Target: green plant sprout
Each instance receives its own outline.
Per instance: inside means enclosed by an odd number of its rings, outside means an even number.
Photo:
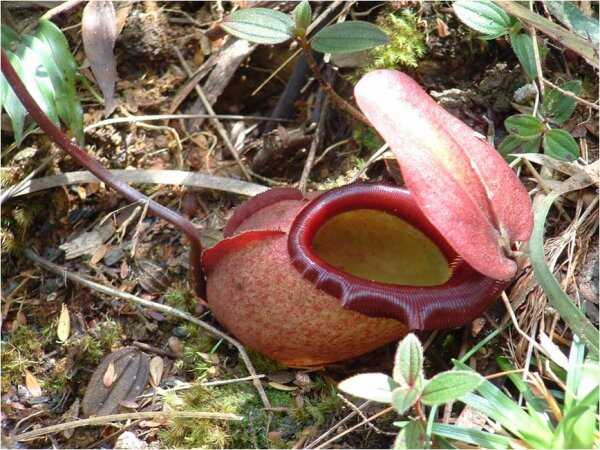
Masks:
[[[6,25],[1,25],[1,46],[6,52],[11,63],[19,75],[26,83],[31,94],[53,123],[59,126],[60,120],[67,125],[79,143],[83,144],[83,111],[76,92],[77,64],[69,49],[67,41],[61,30],[48,20],[41,19],[34,34],[20,36]],[[16,144],[19,145],[24,137],[25,120],[27,112],[12,90],[3,75],[0,75],[0,108],[5,110],[11,122]]]
[[[303,51],[310,68],[326,94],[335,105],[359,121],[369,125],[369,122],[361,112],[337,94],[328,82],[323,78],[312,52],[314,50],[322,53],[341,54],[368,50],[387,43],[389,37],[380,28],[368,22],[362,21],[347,21],[327,26],[322,29],[313,37],[308,39],[307,32],[312,20],[312,10],[308,0],[304,0],[297,5],[290,15],[266,8],[254,8],[238,10],[229,15],[221,25],[222,29],[235,36],[259,44],[278,44],[294,38]]]
[[[412,409],[415,414],[406,421],[394,422],[401,430],[396,439],[394,448],[429,448],[433,445],[445,448],[462,448],[451,442],[460,442],[485,448],[591,448],[598,443],[598,425],[596,417],[600,391],[598,387],[600,383],[598,362],[585,357],[585,345],[575,336],[568,358],[557,348],[547,344],[550,363],[560,364],[563,374],[563,384],[566,388],[564,395],[555,392],[546,387],[541,377],[531,373],[527,384],[508,362],[506,358],[500,357],[497,361],[501,369],[508,374],[509,379],[525,400],[526,410],[493,384],[464,364],[466,357],[454,362],[455,369],[437,374],[429,380],[425,379],[423,372],[423,352],[420,342],[413,334],[409,334],[400,343],[396,353],[392,377],[379,373],[359,374],[339,383],[339,389],[349,394],[372,401],[390,404],[399,415],[405,415]],[[498,430],[494,433],[457,425],[433,422],[430,418],[435,418],[438,405],[459,401],[480,412],[499,425]],[[425,416],[425,407],[431,407],[428,420]],[[436,441],[430,442],[429,436]]]
[[[572,115],[576,106],[576,99],[565,94],[556,89],[552,89],[545,94],[540,108],[534,108],[532,114],[517,114],[506,119],[505,126],[509,134],[500,144],[498,150],[508,161],[515,158],[509,155],[520,153],[537,153],[542,146],[545,154],[556,159],[567,161],[577,160],[579,153],[579,146],[571,134],[560,128]],[[501,7],[490,0],[458,0],[453,5],[454,10],[461,21],[471,28],[483,34],[481,38],[487,40],[507,36],[529,83],[533,83],[538,77],[536,58],[536,51],[532,37],[527,33],[523,32],[521,23],[510,15]],[[551,12],[561,21],[576,24],[572,27],[591,40],[598,39],[599,29],[598,23],[582,13],[570,2],[549,2]],[[581,88],[581,82],[577,80],[568,80],[558,87],[575,95],[579,95]],[[549,50],[543,46],[539,50],[540,65]]]

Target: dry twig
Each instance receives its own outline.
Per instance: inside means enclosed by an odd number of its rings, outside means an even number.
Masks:
[[[143,299],[131,294],[119,291],[111,287],[105,286],[82,277],[74,273],[68,271],[64,268],[53,263],[38,255],[29,248],[24,251],[25,256],[40,266],[65,278],[107,295],[124,299],[145,307],[173,316],[186,320],[202,328],[211,334],[228,342],[236,348],[249,373],[253,377],[253,382],[266,409],[271,407],[269,400],[259,380],[255,369],[243,345],[233,338],[229,336],[213,326],[206,323],[196,318],[181,310],[166,305]]]

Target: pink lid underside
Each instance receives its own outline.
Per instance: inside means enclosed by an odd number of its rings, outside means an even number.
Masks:
[[[408,187],[414,195],[421,209],[460,255],[479,272],[496,279],[507,279],[514,275],[516,264],[504,256],[499,244],[499,235],[496,225],[496,219],[514,241],[528,239],[531,229],[531,206],[527,193],[516,176],[492,147],[476,138],[472,129],[455,118],[434,102],[416,82],[402,73],[393,71],[376,71],[368,74],[357,85],[355,91],[358,104],[377,130],[390,145],[398,160]]]

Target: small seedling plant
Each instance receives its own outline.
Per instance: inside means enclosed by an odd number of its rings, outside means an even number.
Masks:
[[[67,40],[61,30],[50,21],[41,19],[32,34],[20,35],[6,25],[1,25],[1,48],[5,50],[10,62],[26,85],[37,103],[55,125],[60,126],[61,121],[66,125],[79,143],[83,144],[83,112],[76,90],[76,80],[81,78],[77,71],[78,65],[70,51]],[[16,145],[20,145],[24,137],[32,128],[25,129],[27,112],[8,84],[4,76],[0,74],[0,108],[5,110],[11,122]]]
[[[581,90],[581,82],[577,80],[569,80],[559,85],[559,89],[552,89],[546,92],[539,108],[537,98],[531,114],[519,114],[508,117],[505,122],[505,127],[509,134],[501,143],[498,149],[507,160],[512,160],[511,154],[522,153],[538,153],[541,147],[546,155],[563,161],[573,161],[579,157],[579,146],[571,134],[560,128],[571,118],[576,106],[576,99],[568,94],[579,95]],[[538,78],[537,58],[541,65],[548,49],[543,45],[536,49],[532,37],[524,31],[520,22],[508,14],[499,6],[490,0],[458,0],[453,5],[454,11],[463,23],[482,34],[481,39],[490,40],[502,37],[508,37],[512,48],[519,61],[528,82],[537,91],[534,81]],[[568,15],[569,23],[578,23],[578,29],[585,29],[585,37],[598,38],[598,22],[586,16],[571,2],[547,2],[555,16]]]
[[[430,448],[432,444],[446,448],[463,448],[458,442],[489,448],[591,448],[598,443],[598,422],[596,418],[599,396],[598,362],[586,355],[586,345],[574,336],[568,357],[548,339],[543,340],[546,357],[542,363],[552,364],[566,392],[559,392],[546,386],[538,373],[530,373],[527,384],[505,357],[498,357],[496,362],[525,401],[525,409],[499,388],[464,364],[466,357],[454,362],[455,369],[439,373],[429,380],[423,374],[423,352],[421,344],[414,334],[409,334],[400,342],[395,357],[392,377],[379,373],[360,374],[340,382],[339,389],[354,396],[381,403],[390,404],[400,416],[410,415],[408,420],[394,422],[401,430],[395,441],[394,448]],[[473,428],[434,422],[438,406],[455,401],[459,401],[480,412],[497,424],[497,431],[493,433]],[[487,342],[487,338],[467,354],[472,355]]]
[[[365,21],[348,21],[326,26],[311,38],[307,37],[312,21],[312,10],[308,0],[304,0],[297,5],[289,15],[279,11],[266,8],[253,8],[237,10],[227,17],[221,25],[222,29],[234,36],[258,44],[278,44],[294,39],[303,51],[309,66],[325,92],[335,105],[356,119],[366,124],[370,124],[362,113],[336,93],[331,86],[323,77],[311,50],[323,53],[337,54],[352,53],[371,49],[388,43],[388,37],[385,32],[375,25]]]

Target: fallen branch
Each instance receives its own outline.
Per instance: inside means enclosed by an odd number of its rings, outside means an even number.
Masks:
[[[217,190],[249,196],[253,196],[268,190],[268,187],[253,183],[234,179],[191,172],[175,170],[154,170],[137,169],[133,170],[109,170],[117,179],[132,184],[154,184],[177,185]],[[52,176],[28,180],[13,192],[11,196],[20,196],[60,186],[98,182],[100,181],[89,171],[76,171]]]
[[[209,419],[236,421],[243,420],[243,417],[229,413],[186,411],[152,411],[148,412],[135,412],[92,417],[85,419],[79,419],[69,422],[49,426],[20,434],[15,437],[16,441],[20,442],[30,440],[51,434],[85,426],[95,426],[123,420],[139,419],[174,418]]]

